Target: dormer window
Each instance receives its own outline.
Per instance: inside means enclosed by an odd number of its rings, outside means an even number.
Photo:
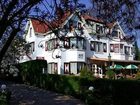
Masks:
[[[114,30],[113,29],[112,36],[113,37],[118,38],[118,31]]]
[[[96,33],[98,34],[102,34],[104,30],[104,27],[99,25],[96,25]]]
[[[96,25],[96,33],[100,34],[100,25]]]

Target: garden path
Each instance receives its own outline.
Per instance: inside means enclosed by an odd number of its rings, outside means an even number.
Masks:
[[[0,87],[2,83],[7,85],[7,89],[11,91],[12,93],[10,101],[10,105],[86,105],[81,101],[79,100],[74,98],[71,96],[59,94],[54,92],[41,89],[31,86],[30,86],[23,84],[17,84],[10,82],[0,81]]]

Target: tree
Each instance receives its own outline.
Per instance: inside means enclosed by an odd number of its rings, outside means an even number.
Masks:
[[[64,12],[62,11],[71,10],[71,11],[78,7],[78,0],[53,0],[49,1],[45,0],[8,0],[1,0],[0,3],[0,44],[1,42],[0,49],[0,64],[2,60],[4,55],[6,52],[12,41],[17,34],[22,34],[20,33],[23,27],[23,25],[25,22],[29,17],[33,17],[44,21],[48,21],[48,22],[62,17],[56,12],[60,12],[60,9],[62,14]],[[52,30],[54,29],[53,25],[49,25]],[[58,32],[54,31],[56,34],[58,37]],[[39,3],[41,4],[39,5],[35,5]],[[34,6],[34,10],[32,9]],[[41,8],[40,10],[39,7],[41,7]],[[43,6],[44,6],[43,9],[42,6]]]
[[[42,0],[1,0],[0,3],[0,42],[5,42],[3,43],[1,43],[0,56],[1,54],[0,59],[0,64],[7,50],[15,36],[22,30],[22,26],[24,22],[28,17],[30,13],[31,8],[35,6],[35,5],[41,1]],[[4,41],[3,40],[3,39],[7,39]]]
[[[139,49],[136,41],[134,45],[135,45],[135,50],[134,48],[135,52],[135,58],[133,59],[137,60],[140,60],[140,49]]]
[[[89,10],[91,11],[92,10],[93,15],[94,15],[102,19],[107,22],[119,21],[124,30],[130,34],[130,32],[134,32],[132,33],[133,35],[135,31],[137,32],[136,30],[140,29],[140,1],[138,0],[90,0],[93,5],[93,8]]]

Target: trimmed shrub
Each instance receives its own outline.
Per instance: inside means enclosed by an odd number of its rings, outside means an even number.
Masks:
[[[102,79],[96,79],[91,76],[91,74],[87,73],[87,70],[81,71],[81,76],[67,75],[46,74],[42,74],[42,67],[46,68],[46,64],[43,60],[44,64],[44,65],[39,61],[41,63],[38,63],[38,61],[33,61],[33,63],[25,63],[24,66],[20,66],[24,68],[22,68],[21,73],[23,72],[22,70],[27,69],[24,71],[26,71],[24,75],[26,75],[26,82],[27,82],[31,85],[32,85],[43,88],[49,90],[54,91],[65,94],[71,95],[81,99],[82,100],[84,100],[87,105],[139,105],[140,103],[140,94],[139,96],[140,90],[140,81],[132,80],[122,80]],[[90,92],[89,87],[92,86],[94,87],[93,91],[91,91]],[[109,77],[112,78],[113,78],[112,74],[113,73],[109,73]]]

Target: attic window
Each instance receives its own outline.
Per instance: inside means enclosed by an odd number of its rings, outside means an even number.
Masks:
[[[99,35],[100,31],[100,25],[96,25],[96,33],[98,33]]]
[[[30,27],[30,32],[29,36],[32,37],[32,27]]]
[[[115,29],[112,33],[112,37],[114,37],[118,38],[118,31],[115,31]]]

